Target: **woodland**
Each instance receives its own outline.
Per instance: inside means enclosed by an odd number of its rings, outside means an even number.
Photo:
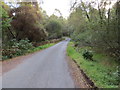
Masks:
[[[14,2],[16,3],[8,2],[1,2],[0,0],[0,20],[1,26],[0,30],[2,43],[2,60],[7,59],[22,55],[26,53],[29,49],[37,47],[36,44],[39,43],[52,40],[55,39],[59,39],[63,37],[67,37],[71,38],[71,41],[74,42],[74,46],[76,47],[76,51],[78,51],[78,53],[82,46],[83,47],[89,47],[93,49],[93,50],[97,52],[101,52],[108,56],[112,57],[115,62],[119,64],[116,68],[120,69],[120,17],[120,1],[118,0],[115,4],[111,6],[111,4],[112,4],[110,0],[101,0],[101,2],[96,1],[90,2],[84,2],[84,0],[77,1],[77,0],[71,5],[70,11],[70,15],[67,19],[63,17],[60,11],[61,10],[55,9],[55,12],[59,13],[60,16],[56,16],[54,13],[50,16],[47,15],[46,11],[43,10],[38,2]],[[119,72],[118,75],[118,79],[120,75],[120,73]]]

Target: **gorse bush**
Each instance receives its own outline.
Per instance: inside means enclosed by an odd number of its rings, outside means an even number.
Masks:
[[[28,39],[17,41],[16,39],[12,39],[12,40],[8,42],[8,45],[10,46],[4,46],[3,49],[2,53],[3,57],[2,59],[5,60],[3,59],[12,58],[17,56],[24,55],[27,51],[28,53],[28,50],[33,48],[32,42],[31,44]]]

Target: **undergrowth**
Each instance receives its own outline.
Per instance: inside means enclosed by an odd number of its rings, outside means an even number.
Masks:
[[[118,86],[118,82],[119,84],[118,80],[119,76],[118,78],[117,68],[118,64],[115,62],[114,58],[107,56],[102,53],[98,53],[94,51],[93,56],[94,61],[87,60],[83,58],[82,53],[83,55],[84,50],[88,49],[89,50],[93,50],[89,47],[82,47],[78,49],[80,50],[75,50],[79,48],[74,47],[74,43],[72,42],[70,42],[68,46],[67,51],[68,56],[69,56],[77,62],[77,63],[83,70],[88,76],[89,77],[90,77],[95,84],[97,86],[101,88],[117,88]]]

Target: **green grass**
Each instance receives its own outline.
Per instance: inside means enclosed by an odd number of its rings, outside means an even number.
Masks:
[[[41,45],[43,46],[36,47],[27,51],[29,52],[27,53],[31,53],[41,50],[48,48],[56,44],[54,43],[48,43],[50,44]]]
[[[83,51],[86,49],[92,49],[88,47],[81,47],[79,50],[79,52],[77,52],[75,47],[74,46],[73,42],[70,42],[68,45],[67,51],[68,57],[69,55],[72,59],[76,60],[77,63],[83,70],[88,76],[89,77],[90,77],[95,84],[97,86],[101,88],[117,88],[118,86],[116,70],[117,70],[116,67],[118,65],[114,60],[114,59],[105,55],[101,53],[94,52],[94,57],[92,58],[96,61],[93,61],[85,60],[82,55]]]

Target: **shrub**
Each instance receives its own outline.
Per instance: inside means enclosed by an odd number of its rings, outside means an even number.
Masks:
[[[28,39],[18,41],[15,39],[13,39],[7,43],[9,44],[4,47],[3,48],[2,53],[3,57],[2,58],[3,60],[6,59],[18,56],[23,55],[27,52],[28,52],[29,49],[33,48],[32,42],[31,44]]]
[[[82,56],[85,58],[83,59],[88,59],[93,61],[93,53],[91,51],[85,50]]]

